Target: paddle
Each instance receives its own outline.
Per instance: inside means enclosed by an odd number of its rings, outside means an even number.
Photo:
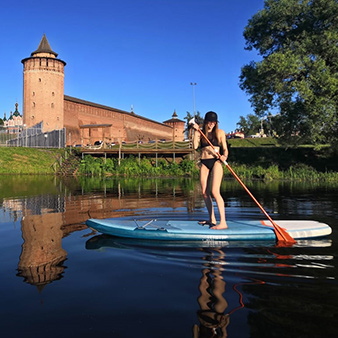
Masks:
[[[263,213],[266,216],[273,226],[275,230],[276,238],[277,236],[277,241],[279,244],[283,243],[287,245],[291,245],[296,243],[296,241],[283,229],[276,224],[268,214],[262,206],[252,194],[249,190],[237,175],[226,161],[222,162],[225,164],[227,168],[235,178],[246,191]],[[219,159],[221,156],[216,150],[212,143],[210,141],[202,131],[199,127],[198,130],[201,135],[207,142],[212,148]],[[195,124],[195,120],[194,118],[189,121],[189,125]]]

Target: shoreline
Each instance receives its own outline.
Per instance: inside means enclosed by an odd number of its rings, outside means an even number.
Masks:
[[[93,157],[87,154],[83,159],[75,153],[70,154],[68,149],[42,149],[11,147],[0,147],[0,175],[40,175],[63,176],[84,176],[92,176],[141,177],[147,177],[166,178],[170,177],[189,178],[199,178],[199,169],[197,163],[191,160],[184,159],[179,163],[166,161],[162,158],[158,159],[156,168],[154,159],[148,158],[139,159],[131,156],[120,160],[120,166],[117,158],[107,158]],[[338,172],[334,171],[319,171],[312,167],[303,163],[297,163],[283,170],[276,164],[271,165],[264,167],[258,163],[248,165],[229,161],[229,163],[237,175],[244,180],[256,180],[268,182],[276,180],[283,181],[315,181],[338,182]],[[224,179],[232,178],[232,174],[224,167]]]

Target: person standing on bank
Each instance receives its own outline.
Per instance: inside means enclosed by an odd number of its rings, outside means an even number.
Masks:
[[[201,148],[201,157],[200,182],[203,196],[209,215],[209,221],[200,221],[199,224],[205,225],[209,225],[211,229],[226,229],[227,227],[225,215],[225,210],[224,201],[221,195],[220,190],[223,174],[223,162],[227,160],[228,154],[225,132],[222,130],[218,129],[218,118],[216,113],[212,111],[208,111],[205,115],[202,131],[213,145],[215,149],[221,156],[219,158],[213,149],[201,135],[198,131],[200,127],[195,122],[192,127],[195,129],[193,140],[193,145],[194,149]],[[212,196],[215,200],[220,214],[220,222],[217,224],[213,206]]]

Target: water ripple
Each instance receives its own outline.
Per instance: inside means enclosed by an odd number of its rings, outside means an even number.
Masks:
[[[313,254],[299,253],[307,248],[314,248],[322,250],[330,246],[330,242],[326,240],[322,241],[305,241],[292,248],[280,248],[273,245],[269,246],[263,246],[252,243],[246,246],[242,243],[234,243],[221,247],[194,247],[187,243],[179,243],[175,242],[167,243],[152,241],[144,241],[124,239],[118,239],[113,237],[102,235],[91,237],[87,242],[85,247],[89,250],[108,250],[121,249],[133,251],[137,251],[137,255],[144,261],[150,261],[160,265],[168,264],[172,264],[186,267],[190,269],[202,269],[206,267],[221,271],[227,274],[240,275],[244,277],[257,278],[263,279],[286,277],[290,279],[294,278],[307,280],[310,279],[323,279],[334,280],[334,256],[321,252],[317,254]],[[325,270],[325,274],[318,273],[319,270]]]

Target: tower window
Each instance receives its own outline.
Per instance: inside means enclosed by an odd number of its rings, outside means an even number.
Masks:
[[[41,82],[41,78],[39,78],[39,82]]]
[[[56,93],[52,92],[52,96],[55,96],[55,94]]]
[[[32,95],[35,96],[35,92],[34,91]]]
[[[35,102],[33,102],[33,108],[35,108]]]
[[[51,103],[51,108],[54,108],[54,103]]]

